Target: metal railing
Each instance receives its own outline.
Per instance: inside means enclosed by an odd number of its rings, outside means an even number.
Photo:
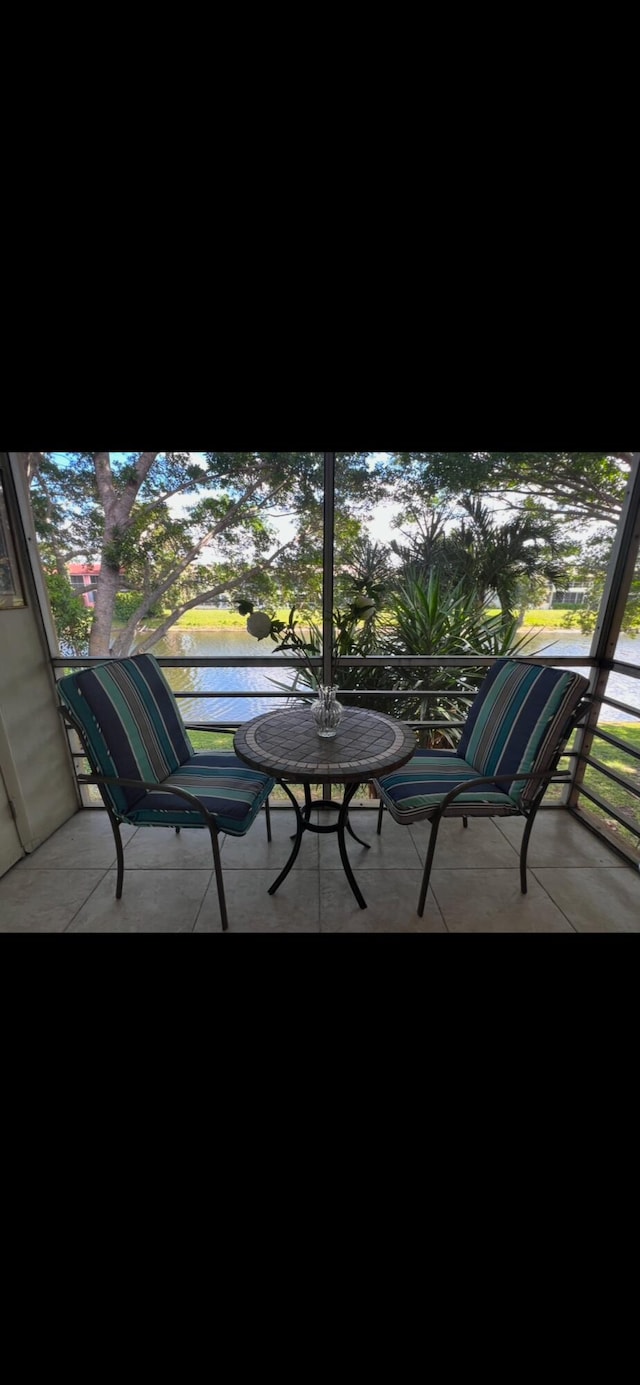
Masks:
[[[614,783],[634,800],[640,802],[640,788],[597,759],[592,752],[593,742],[599,741],[612,746],[630,761],[640,767],[640,753],[620,737],[605,730],[597,723],[589,727],[588,748],[585,752],[574,753],[573,758],[577,766],[584,766]],[[626,831],[640,844],[640,811],[636,819],[622,812],[594,789],[592,785],[587,785],[583,778],[577,787],[577,794]],[[569,811],[593,831],[627,861],[640,867],[638,856],[639,848],[628,849],[623,839],[602,827],[601,821],[577,802],[569,805]],[[593,664],[596,674],[595,680],[596,686],[601,672],[614,673],[640,680],[640,667],[616,659],[598,661],[594,659]],[[594,692],[591,699],[602,708],[609,706],[640,722],[640,708],[603,693]]]

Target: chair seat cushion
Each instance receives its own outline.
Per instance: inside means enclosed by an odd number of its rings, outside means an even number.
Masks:
[[[146,793],[126,815],[126,821],[138,825],[169,825],[197,827],[206,827],[206,821],[182,799],[171,793],[172,785],[197,796],[207,810],[215,815],[218,828],[232,835],[241,836],[247,832],[274,785],[274,780],[243,765],[233,752],[197,752],[162,782],[162,792]]]
[[[464,781],[478,778],[478,772],[467,761],[456,756],[455,752],[439,751],[418,751],[408,764],[395,773],[375,781],[380,795],[394,819],[402,825],[432,817],[446,795]],[[518,815],[518,808],[505,792],[488,784],[462,794],[447,811],[447,816],[486,816],[487,805],[492,805],[492,815]]]

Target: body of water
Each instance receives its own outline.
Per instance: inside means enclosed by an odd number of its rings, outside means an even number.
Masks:
[[[275,690],[275,685],[291,686],[296,671],[282,666],[282,658],[275,652],[272,656],[273,668],[225,668],[221,669],[201,668],[169,669],[166,674],[175,691],[190,691],[194,696],[180,701],[181,712],[187,721],[244,721],[262,713],[285,705],[282,700],[255,697],[256,692]],[[245,631],[173,630],[153,648],[153,654],[171,657],[246,656],[258,658],[271,657],[271,641],[258,642]],[[531,641],[522,652],[524,656],[540,653],[550,657],[584,656],[589,654],[591,640],[578,631],[535,631]],[[640,683],[620,675],[613,675],[609,681],[609,694],[616,699],[640,708]],[[623,636],[618,645],[617,656],[622,660],[640,666],[640,639]],[[604,708],[602,721],[625,722],[629,717],[613,708]],[[220,697],[203,699],[197,696],[199,691],[217,692],[221,693]],[[246,692],[246,697],[226,698],[224,691]]]
[[[282,657],[274,652],[270,639],[260,642],[243,630],[173,630],[151,650],[157,656],[178,657],[272,657],[273,673],[270,668],[200,668],[166,669],[166,675],[174,691],[191,691],[195,696],[180,701],[180,709],[185,721],[225,721],[236,722],[247,721],[264,712],[286,706],[282,699],[257,698],[252,694],[274,690],[276,684],[291,686],[296,671],[282,666]],[[198,699],[197,691],[218,692],[223,695],[215,698]],[[223,691],[246,692],[246,697],[226,698]]]

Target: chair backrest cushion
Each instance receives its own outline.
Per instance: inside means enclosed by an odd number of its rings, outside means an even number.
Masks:
[[[474,767],[480,776],[513,774],[513,782],[499,785],[519,805],[528,802],[539,792],[540,784],[533,781],[518,782],[518,774],[542,772],[554,765],[558,744],[568,736],[575,711],[589,684],[582,676],[526,661],[500,660],[490,670],[471,709],[457,753]]]
[[[110,662],[64,678],[57,684],[59,695],[81,726],[90,750],[93,772],[160,784],[190,758],[193,753],[175,698],[155,658],[149,653]],[[116,813],[125,813],[141,796],[142,790],[120,787],[110,787],[107,794]]]

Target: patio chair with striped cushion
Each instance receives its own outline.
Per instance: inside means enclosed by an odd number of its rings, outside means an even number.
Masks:
[[[124,859],[119,823],[173,827],[178,832],[183,827],[207,828],[210,833],[223,929],[228,927],[218,836],[220,831],[239,838],[247,833],[264,803],[267,817],[267,835],[271,839],[268,798],[275,780],[245,767],[231,751],[194,752],[174,696],[154,656],[145,654],[109,662],[63,678],[57,685],[65,720],[79,735],[93,774],[78,776],[80,781],[98,785],[113,830],[117,855],[116,899],[122,898]]]
[[[527,892],[526,866],[528,845],[535,817],[571,733],[584,714],[588,680],[577,674],[554,669],[532,661],[501,659],[490,669],[472,706],[457,750],[418,750],[412,760],[398,772],[373,782],[381,800],[377,827],[380,834],[385,807],[397,823],[409,825],[422,820],[431,820],[431,832],[417,914],[423,915],[440,823],[444,817],[463,817],[465,828],[469,817],[520,815],[527,817],[520,858],[522,894]]]

